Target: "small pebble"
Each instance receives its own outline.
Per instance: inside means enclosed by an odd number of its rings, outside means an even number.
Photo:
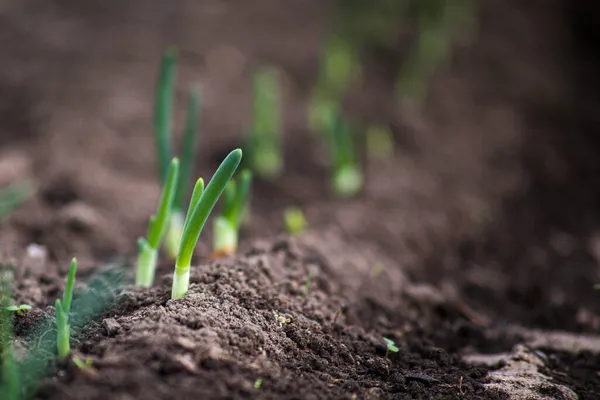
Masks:
[[[103,320],[103,325],[105,329],[108,336],[114,336],[120,332],[121,326],[114,318],[108,318]]]

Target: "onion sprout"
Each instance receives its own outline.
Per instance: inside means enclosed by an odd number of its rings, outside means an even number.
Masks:
[[[231,180],[225,190],[223,197],[223,204],[221,210],[220,215],[215,218],[214,225],[214,234],[213,257],[216,258],[234,253],[237,249],[238,243],[239,230],[245,215],[248,211],[247,203],[248,205],[252,175],[250,171],[244,169],[239,179]]]
[[[201,232],[211,212],[219,198],[224,191],[239,165],[242,158],[242,149],[235,149],[224,160],[218,168],[205,189],[202,177],[198,180],[194,188],[185,220],[183,232],[176,261],[173,279],[171,298],[176,299],[185,296],[189,287],[190,272],[192,256]]]
[[[179,169],[179,161],[175,157],[171,162],[168,171],[167,179],[161,195],[156,215],[150,216],[148,231],[146,237],[138,239],[139,251],[136,273],[136,285],[140,287],[149,287],[153,284],[155,273],[159,246],[171,220],[170,218],[175,194]]]
[[[58,354],[60,358],[66,357],[70,352],[70,320],[69,316],[73,294],[75,277],[77,265],[77,261],[73,257],[70,267],[64,292],[62,302],[58,298],[55,303],[56,315],[57,339],[57,344]]]

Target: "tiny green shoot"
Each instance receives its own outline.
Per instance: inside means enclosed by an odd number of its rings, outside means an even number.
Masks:
[[[352,131],[348,123],[339,112],[336,117],[329,126],[328,131],[328,135],[331,153],[333,172],[333,189],[336,194],[343,197],[349,197],[358,193],[363,188],[363,175],[357,159],[356,148],[352,135]]]
[[[77,265],[77,261],[73,257],[68,274],[62,301],[58,298],[55,303],[56,315],[57,339],[57,344],[58,354],[60,358],[64,358],[70,353],[70,311],[73,294],[75,277]]]
[[[250,163],[254,172],[265,179],[271,179],[280,175],[283,167],[283,161],[281,153],[281,113],[280,96],[277,77],[274,72],[266,69],[256,71],[253,77],[253,98],[252,123],[249,141],[250,145]]]
[[[395,342],[388,338],[383,338],[385,342],[387,347],[386,350],[385,358],[388,359],[389,359],[389,353],[391,352],[396,353],[400,350],[399,349],[395,344]]]
[[[249,201],[249,197],[252,175],[249,170],[243,170],[238,179],[232,179],[227,186],[223,195],[223,203],[219,214],[214,221],[214,234],[213,257],[216,258],[234,253],[237,249],[238,243],[239,230],[245,214],[248,210],[247,205]]]
[[[307,277],[305,283],[303,287],[302,294],[302,298],[306,298],[306,297],[308,293],[310,284],[312,279],[312,275],[310,271],[309,271],[307,275]]]
[[[300,208],[294,207],[288,207],[284,212],[283,216],[285,229],[288,234],[293,235],[298,235],[304,232],[307,226],[307,222],[303,212]]]
[[[32,182],[28,181],[23,181],[21,182],[17,182],[10,185],[0,192],[0,221],[7,216],[31,196],[34,190],[34,186]]]
[[[72,359],[76,367],[80,369],[87,369],[92,367],[92,359],[89,357],[87,357],[84,362],[78,355],[74,355]]]
[[[189,284],[191,263],[194,250],[201,232],[211,212],[219,198],[224,191],[239,165],[242,158],[242,149],[235,149],[224,160],[218,168],[205,189],[202,177],[198,180],[194,188],[187,213],[184,223],[184,227],[174,272],[171,297],[175,299],[183,297],[188,292]]]
[[[255,388],[253,389],[259,389],[261,387],[262,383],[262,378],[257,378],[254,383],[253,387]]]
[[[172,144],[173,140],[173,126],[172,117],[174,106],[177,52],[173,46],[165,52],[161,61],[156,88],[154,108],[154,115],[155,137],[159,174],[162,184],[166,185],[169,174],[170,163],[174,153]],[[191,173],[194,161],[194,150],[196,146],[198,125],[200,110],[200,88],[194,87],[190,91],[185,129],[181,152],[181,164],[179,176],[174,193],[173,211],[166,232],[165,247],[168,254],[172,259],[176,258],[183,229],[184,218],[183,214],[185,200],[189,186]]]
[[[372,125],[368,127],[366,134],[366,143],[367,153],[370,158],[380,160],[388,160],[394,155],[394,139],[391,131],[388,127],[376,125]]]
[[[9,306],[5,303],[9,302],[12,283],[12,277],[7,273],[1,273],[0,290],[0,345],[2,380],[2,384],[0,387],[0,398],[8,400],[21,400],[21,380],[18,365],[15,358],[12,342],[12,324],[9,313],[7,309]]]
[[[350,84],[360,79],[361,71],[359,62],[358,53],[354,45],[347,40],[338,35],[333,34],[326,42],[324,48],[318,77],[316,87],[309,104],[309,124],[311,132],[319,132],[327,129],[335,117],[336,110]]]
[[[22,304],[20,305],[11,305],[4,308],[8,311],[15,313],[20,316],[24,313],[30,310],[31,310],[32,306],[27,304]]]
[[[159,247],[170,222],[171,212],[176,188],[179,169],[179,162],[177,158],[173,158],[169,167],[168,174],[160,199],[156,215],[150,216],[148,231],[146,237],[138,239],[139,253],[137,261],[136,276],[136,285],[140,287],[149,287],[153,285],[156,268],[158,252]]]

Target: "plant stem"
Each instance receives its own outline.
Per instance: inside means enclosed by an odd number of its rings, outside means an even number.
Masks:
[[[143,238],[138,241],[139,249],[139,253],[137,262],[136,277],[136,286],[146,288],[151,287],[154,281],[158,252],[157,250],[151,247]]]
[[[171,215],[171,219],[165,237],[165,249],[169,258],[175,261],[179,248],[179,244],[180,244],[184,226],[184,216],[183,212],[179,209],[174,209]]]
[[[226,217],[219,216],[214,219],[214,244],[215,254],[222,255],[226,255],[234,253],[237,249],[238,241],[238,231],[239,227],[234,226]]]
[[[172,298],[175,299],[184,296],[187,292],[189,285],[189,273],[191,265],[192,256],[200,234],[213,208],[237,169],[241,161],[242,155],[242,149],[236,149],[231,152],[220,165],[208,184],[205,190],[198,189],[200,181],[196,184],[184,226],[184,229],[177,258],[173,277]],[[196,200],[198,192],[202,193]]]
[[[175,48],[169,48],[164,55],[161,64],[156,87],[154,110],[155,135],[159,173],[163,184],[167,178],[167,171],[172,154],[171,142],[172,132],[172,112],[174,96],[174,86],[176,75],[176,66],[177,52]]]

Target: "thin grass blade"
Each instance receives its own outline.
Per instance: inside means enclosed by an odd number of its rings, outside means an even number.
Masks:
[[[157,249],[170,221],[170,215],[177,186],[177,181],[179,170],[179,162],[177,158],[173,158],[169,167],[167,179],[164,185],[160,200],[158,209],[155,220],[151,227],[153,228],[148,233],[147,241],[152,248]]]
[[[76,258],[73,258],[70,266],[67,278],[65,289],[63,295],[63,299],[62,303],[63,307],[68,319],[68,315],[70,312],[71,304],[73,295],[75,278],[77,266],[77,262]]]
[[[200,114],[200,97],[201,93],[199,88],[193,88],[190,92],[187,118],[183,142],[181,152],[181,163],[179,181],[174,203],[174,207],[178,209],[183,210],[188,191],[191,174],[194,163],[194,155],[197,141],[197,137]]]
[[[188,207],[183,229],[185,231],[192,213],[201,197],[204,191],[204,182],[203,178],[199,178],[196,182]]]
[[[167,170],[172,156],[172,118],[176,72],[177,50],[173,47],[167,50],[163,56],[159,73],[155,96],[154,114],[155,136],[159,174],[163,183],[166,181],[168,174]]]

